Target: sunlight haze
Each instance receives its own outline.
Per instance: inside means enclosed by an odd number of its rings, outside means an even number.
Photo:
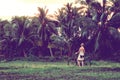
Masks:
[[[2,20],[7,19],[9,19],[13,16],[33,16],[38,12],[37,7],[45,7],[45,5],[48,10],[49,8],[49,14],[53,14],[56,10],[57,12],[57,9],[61,7],[65,4],[69,2],[70,4],[70,2],[74,2],[76,0],[0,0],[0,19],[4,19]]]

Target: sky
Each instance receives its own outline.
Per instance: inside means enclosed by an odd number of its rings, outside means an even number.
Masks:
[[[49,14],[53,14],[55,10],[56,12],[57,10],[57,9],[61,7],[65,4],[69,2],[70,4],[70,2],[74,2],[76,0],[0,0],[0,19],[4,20],[5,19],[9,19],[13,16],[33,16],[38,12],[37,7],[45,7],[45,5],[48,10],[49,8]]]

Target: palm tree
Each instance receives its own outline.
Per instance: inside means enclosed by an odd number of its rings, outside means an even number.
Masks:
[[[119,46],[116,44],[120,44],[120,37],[119,39],[120,34],[117,30],[117,26],[110,26],[104,27],[106,26],[97,27],[98,25],[93,25],[89,26],[91,25],[86,26],[84,24],[82,29],[81,27],[82,35],[81,33],[82,37],[82,39],[83,37],[86,44],[87,49],[90,50],[91,53],[96,53],[96,55],[100,58],[104,59],[110,57],[112,55],[114,55],[112,54],[120,49],[120,48],[116,47]],[[97,5],[98,7],[98,5],[95,4],[97,3],[91,2],[93,3],[89,2],[90,3],[86,2],[89,3],[86,5],[92,6],[95,8],[93,9],[98,9]],[[83,22],[87,23],[91,23],[95,24],[94,23],[92,20],[86,18],[82,18],[84,19]],[[104,12],[106,5],[105,7],[106,1],[107,0],[103,0],[102,13]],[[86,22],[88,21],[92,21],[93,22]],[[113,18],[115,21],[117,20]],[[117,16],[116,18],[118,19]],[[94,27],[92,26],[96,26]],[[91,4],[93,5],[90,5]],[[92,11],[92,8],[91,9]],[[116,45],[118,46],[115,46]]]
[[[111,53],[115,53],[113,52],[120,49],[119,48],[115,49],[115,45],[113,44],[116,44],[116,40],[118,45],[120,39],[119,38],[120,34],[119,36],[119,33],[116,28],[113,27],[115,26],[106,26],[108,27],[104,26],[102,26],[97,28],[96,29],[97,33],[95,33],[93,37],[95,40],[94,46],[95,44],[94,50],[95,52],[93,53],[98,53],[98,57],[99,57],[104,59],[109,57],[113,54]],[[105,3],[102,5],[105,5],[106,0],[105,2],[105,0],[103,2]],[[106,6],[103,6],[103,13],[104,11],[104,7]],[[90,30],[88,28],[85,30]],[[94,27],[92,30],[93,32]],[[115,37],[116,34],[116,39]],[[91,40],[93,40],[92,38]]]
[[[79,31],[80,24],[79,21],[80,17],[81,17],[79,13],[79,8],[75,7],[72,7],[72,3],[68,3],[65,5],[66,6],[58,10],[58,15],[56,12],[56,16],[60,23],[61,23],[60,26],[62,30],[62,35],[64,38],[67,44],[68,50],[68,56],[71,56],[73,51],[71,50],[73,49],[71,49],[74,44],[73,45],[72,41],[75,36],[77,31]]]
[[[50,52],[50,55],[53,56],[53,54],[51,50],[51,47],[49,47],[49,52],[48,52],[47,48],[48,50],[48,46],[50,39],[50,37],[53,33],[56,34],[56,29],[55,31],[56,26],[54,22],[55,21],[50,20],[47,16],[48,10],[49,9],[43,8],[38,7],[39,14],[38,17],[40,24],[37,31],[37,35],[38,33],[41,40],[42,46],[41,44],[42,53],[45,55],[48,53]]]
[[[109,57],[113,54],[111,53],[115,53],[113,52],[117,49],[115,49],[115,45],[113,45],[117,42],[114,42],[117,40],[117,41],[118,43],[119,42],[119,38],[120,34],[118,33],[117,28],[116,30],[114,26],[109,27],[111,26],[109,26],[105,27],[107,26],[103,26],[99,28],[99,31],[97,37],[96,36],[95,50],[96,52],[98,49],[99,54],[100,52],[101,57],[105,58],[108,57]],[[103,5],[104,5],[106,4],[106,0],[103,0]],[[116,37],[113,37],[116,35],[118,37],[116,39],[116,40],[113,39]],[[114,32],[116,33],[115,34],[115,35],[112,35],[114,34],[114,33],[111,33]],[[103,6],[103,11],[104,9],[105,6]],[[112,38],[109,37],[112,36]]]
[[[13,35],[12,42],[14,45],[14,47],[15,45],[17,49],[16,50],[20,51],[16,53],[18,54],[16,54],[18,57],[21,56],[27,57],[28,55],[28,53],[29,49],[33,47],[34,43],[30,38],[32,35],[30,33],[28,23],[29,25],[29,22],[27,18],[27,17],[22,16],[24,17],[16,17],[18,16],[15,17],[12,19],[13,31],[12,30],[13,34],[18,33],[15,35]]]

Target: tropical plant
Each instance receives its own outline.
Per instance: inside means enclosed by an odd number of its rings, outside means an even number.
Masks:
[[[29,24],[28,26],[29,22],[27,18],[28,17],[16,17],[18,16],[15,17],[12,19],[13,31],[12,31],[14,35],[13,34],[12,43],[13,43],[12,46],[14,43],[14,47],[12,48],[18,48],[14,50],[17,50],[19,52],[14,52],[17,54],[15,55],[19,57],[22,56],[27,57],[28,55],[28,53],[29,49],[33,47],[34,43],[30,38],[32,35],[30,33],[29,28]],[[14,34],[17,33],[16,35]]]
[[[62,36],[64,36],[64,38],[67,44],[68,50],[68,56],[71,56],[74,50],[72,50],[72,48],[74,44],[73,42],[72,44],[73,38],[79,33],[75,33],[80,31],[80,18],[81,16],[79,12],[80,8],[74,7],[73,8],[72,3],[67,3],[64,7],[58,10],[58,14],[56,13],[57,18],[61,24],[60,23],[60,27],[62,30]]]
[[[119,50],[120,48],[115,49],[116,47],[114,44],[116,44],[116,41],[118,45],[120,43],[120,39],[119,38],[120,34],[114,26],[101,26],[100,28],[98,24],[97,26],[99,27],[91,27],[91,30],[90,27],[86,26],[87,27],[83,26],[85,27],[85,31],[83,27],[82,32],[83,37],[87,36],[89,38],[91,35],[91,39],[90,39],[86,41],[91,43],[88,43],[92,45],[88,45],[86,46],[90,46],[94,47],[94,49],[92,53],[96,53],[99,58],[104,59],[108,58],[112,55],[113,55],[114,52]],[[104,6],[106,1],[105,2],[105,0],[103,1],[104,5],[103,3]],[[104,7],[106,6],[101,7],[103,8],[103,13],[104,11]],[[114,35],[115,33],[116,35],[116,36]],[[95,9],[97,9],[96,7]],[[93,45],[95,46],[92,46]]]
[[[38,14],[38,19],[40,23],[40,24],[37,30],[37,34],[38,34],[41,40],[40,43],[41,41],[41,50],[44,56],[45,55],[49,55],[50,52],[51,57],[53,54],[51,50],[51,47],[49,47],[49,52],[48,50],[48,45],[50,41],[50,36],[53,34],[57,34],[55,29],[56,27],[56,26],[54,22],[55,21],[50,20],[47,16],[48,10],[49,9],[43,8],[38,7],[39,15]]]

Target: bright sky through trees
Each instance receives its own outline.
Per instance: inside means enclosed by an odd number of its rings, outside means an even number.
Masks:
[[[64,5],[62,4],[65,4],[69,2],[73,2],[76,0],[0,0],[0,19],[8,19],[12,17],[13,16],[31,16],[35,15],[36,12],[37,14],[37,7],[45,7],[46,6],[49,10],[49,14],[55,13],[53,12],[55,11],[62,6]]]

